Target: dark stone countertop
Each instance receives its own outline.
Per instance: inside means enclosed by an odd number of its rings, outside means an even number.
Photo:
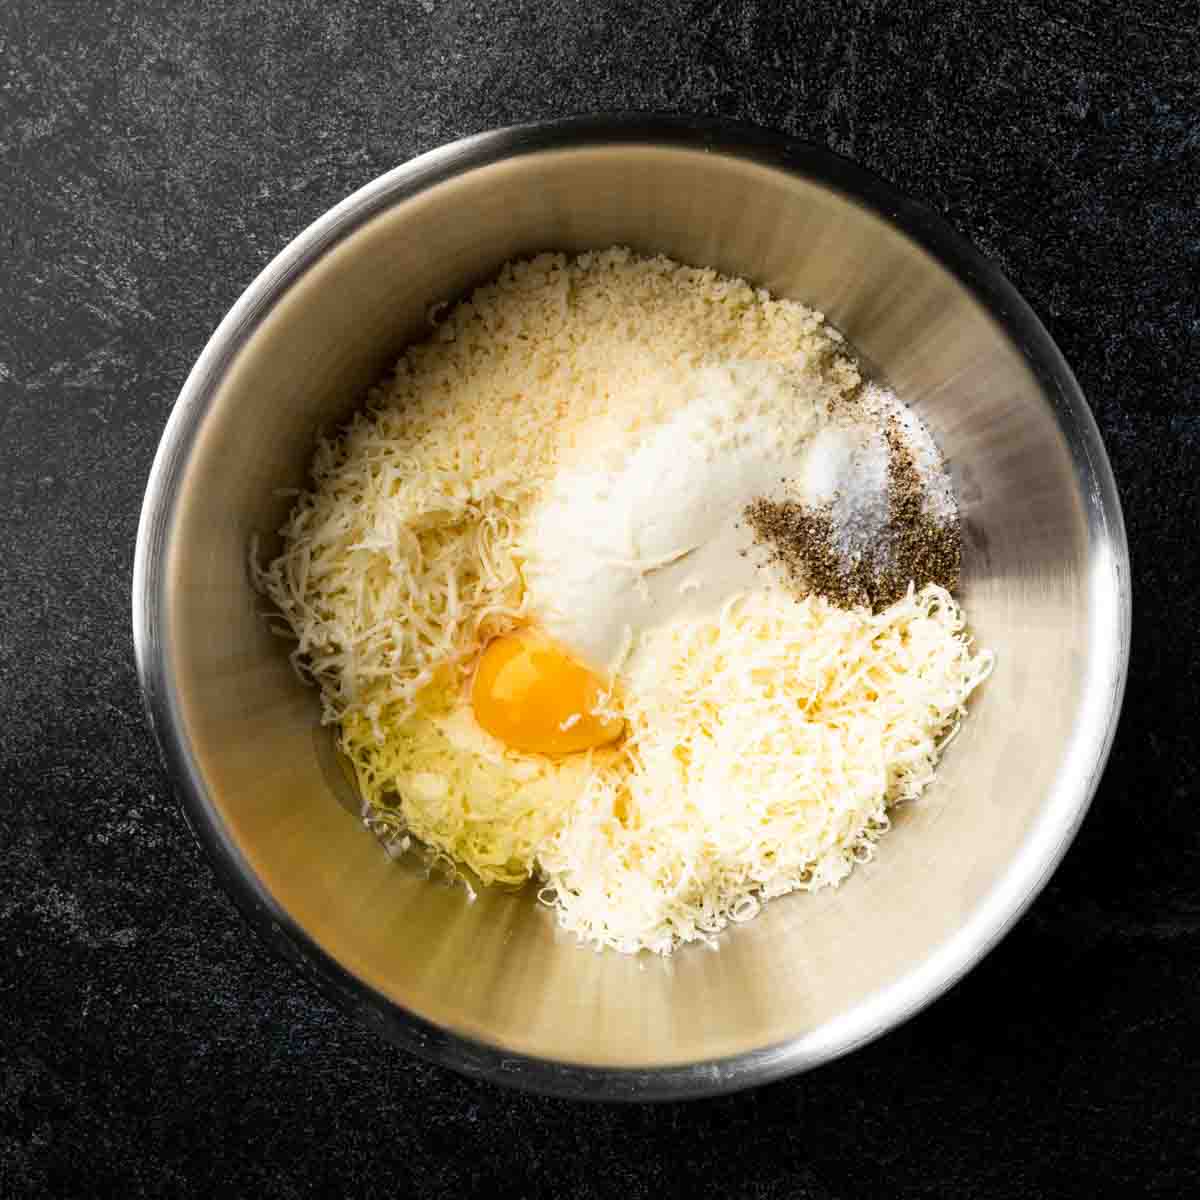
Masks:
[[[1196,669],[1200,431],[1200,12],[1194,2],[871,0],[519,3],[514,0],[113,0],[107,5],[8,0],[0,14],[0,944],[0,1195],[475,1195],[517,1180],[526,1196],[709,1194],[764,1197],[1033,1196],[1075,1187],[1103,1194],[1181,1196],[1200,1169],[1200,744],[1200,671]],[[1013,934],[958,987],[896,1033],[814,1074],[745,1094],[683,1106],[599,1107],[515,1095],[410,1059],[343,1017],[257,944],[216,885],[171,799],[139,706],[129,631],[130,572],[137,516],[150,461],[174,396],[210,331],[257,269],[312,218],[383,169],[459,135],[536,116],[621,108],[729,115],[785,130],[839,150],[934,206],[999,264],[1051,328],[1095,408],[1121,486],[1133,555],[1136,619],[1128,702],[1109,769],[1083,831],[1053,881]]]

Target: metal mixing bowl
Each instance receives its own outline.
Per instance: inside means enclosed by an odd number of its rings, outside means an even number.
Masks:
[[[999,940],[1045,883],[1075,833],[1097,785],[1119,714],[1131,633],[1127,546],[1114,482],[1096,427],[1072,374],[1039,321],[999,273],[933,215],[843,159],[775,135],[708,121],[632,118],[564,121],[473,136],[410,162],[362,188],[299,235],[249,287],[214,334],[184,386],[153,466],[138,537],[133,626],[147,709],[189,821],[225,885],[259,933],[337,1001],[404,1047],[465,1072],[569,1096],[682,1097],[735,1089],[817,1065],[878,1036],[941,994]],[[925,798],[899,810],[878,855],[837,890],[787,897],[720,939],[719,953],[693,945],[668,960],[582,951],[529,896],[485,890],[475,902],[387,857],[359,823],[313,692],[299,685],[247,579],[247,544],[279,526],[292,499],[278,491],[303,485],[316,430],[334,428],[409,340],[421,334],[430,304],[458,297],[509,259],[547,249],[574,251],[617,243],[720,269],[818,307],[929,425],[951,463],[966,522],[964,602],[979,643],[997,651],[998,665]]]

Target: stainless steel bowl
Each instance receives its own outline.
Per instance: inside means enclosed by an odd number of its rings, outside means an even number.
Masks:
[[[996,270],[929,212],[843,159],[779,136],[711,121],[634,118],[563,121],[484,134],[419,157],[362,188],[299,235],[249,287],[214,334],[184,386],[153,466],[139,533],[133,595],[137,658],[149,714],[193,830],[252,925],[331,996],[402,1046],[465,1072],[572,1097],[684,1097],[735,1089],[815,1066],[872,1039],[930,1003],[995,945],[1045,883],[1076,831],[1098,782],[1120,710],[1131,630],[1128,556],[1117,492],[1096,427],[1072,374],[1036,317]],[[387,858],[349,811],[355,804],[319,720],[315,695],[298,684],[246,578],[250,535],[275,530],[291,501],[277,490],[302,485],[316,430],[333,428],[422,326],[427,308],[490,276],[505,260],[545,249],[582,250],[616,243],[718,268],[819,307],[930,426],[951,462],[966,519],[965,603],[980,644],[995,648],[999,662],[926,798],[901,810],[877,858],[836,891],[788,897],[721,939],[719,952],[690,947],[667,961],[581,951],[528,896],[485,891],[475,903]]]

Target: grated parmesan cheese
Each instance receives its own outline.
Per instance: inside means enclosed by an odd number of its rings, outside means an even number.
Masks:
[[[559,466],[593,455],[604,427],[623,435],[654,424],[687,400],[690,373],[713,357],[770,360],[807,374],[833,397],[855,390],[860,376],[820,314],[714,272],[615,248],[569,259],[557,253],[511,264],[444,317],[429,340],[411,347],[338,438],[321,440],[311,467],[312,489],[302,494],[282,530],[283,550],[265,566],[253,562],[255,584],[274,602],[297,641],[291,658],[297,670],[320,686],[326,722],[362,714],[382,739],[384,718],[403,720],[440,665],[466,663],[490,637],[508,630],[526,614],[519,548],[530,505]]]

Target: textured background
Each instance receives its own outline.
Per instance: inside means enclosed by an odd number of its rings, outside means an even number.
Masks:
[[[513,1185],[526,1196],[659,1196],[667,1187],[753,1197],[1030,1196],[1067,1188],[1177,1196],[1200,1169],[1200,858],[1197,634],[1200,309],[1200,13],[1195,3],[826,2],[405,0],[299,4],[293,0],[6,0],[0,8],[0,1101],[0,1195],[411,1194],[461,1197]],[[1134,562],[1136,622],[1128,701],[1110,768],[1080,837],[1033,911],[974,974],[902,1030],[818,1073],[748,1094],[687,1105],[618,1109],[513,1095],[412,1060],[350,1023],[260,948],[215,885],[172,802],[142,718],[132,661],[127,602],[137,512],[155,444],[186,370],[237,293],[286,240],[347,192],[410,155],[488,126],[568,112],[630,108],[721,114],[784,129],[841,151],[936,207],[999,264],[1041,315],[1074,367],[1099,419],[1124,498]]]

